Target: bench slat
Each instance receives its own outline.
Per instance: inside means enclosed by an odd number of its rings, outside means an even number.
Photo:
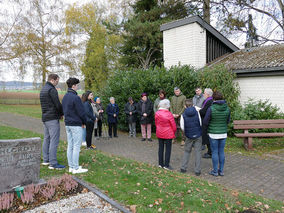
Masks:
[[[237,120],[233,121],[233,123],[234,125],[239,124],[284,124],[284,119],[275,119],[271,120]]]
[[[284,128],[284,123],[282,124],[242,124],[234,125],[234,129],[257,129],[272,128],[272,129],[275,128]]]
[[[284,137],[284,133],[280,133],[276,132],[278,133],[235,133],[235,136],[238,137]]]

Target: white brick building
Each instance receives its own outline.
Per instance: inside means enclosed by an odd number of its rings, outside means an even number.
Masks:
[[[164,24],[160,28],[163,33],[163,43],[164,63],[165,67],[170,67],[176,65],[191,65],[198,69],[210,64],[209,66],[223,63],[230,70],[237,74],[236,80],[239,84],[241,92],[239,99],[242,104],[248,101],[249,97],[255,100],[269,100],[272,104],[277,105],[284,113],[284,98],[283,94],[284,88],[284,44],[279,45],[265,46],[240,50],[233,44],[215,29],[198,16],[191,17]]]
[[[170,67],[176,65],[191,65],[197,68],[202,68],[208,63],[221,56],[225,54],[231,53],[238,50],[238,48],[215,29],[198,16],[194,16],[164,24],[160,28],[160,30],[163,31],[163,55],[164,63],[165,67]]]

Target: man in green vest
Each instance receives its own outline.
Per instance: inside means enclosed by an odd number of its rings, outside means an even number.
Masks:
[[[184,143],[185,138],[184,134],[181,130],[180,125],[180,117],[183,113],[185,108],[184,109],[186,97],[183,95],[179,87],[175,87],[174,89],[174,93],[175,95],[171,97],[171,105],[170,110],[173,115],[175,119],[176,125],[177,126],[176,137],[178,137],[180,132],[182,133],[182,139],[181,146],[183,146],[185,142]]]

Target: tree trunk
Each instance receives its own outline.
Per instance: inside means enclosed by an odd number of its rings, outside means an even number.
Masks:
[[[203,18],[209,25],[210,23],[210,0],[203,0]]]

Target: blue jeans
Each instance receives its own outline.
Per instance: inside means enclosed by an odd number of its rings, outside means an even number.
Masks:
[[[48,162],[53,166],[57,164],[57,150],[59,142],[60,134],[60,125],[59,120],[52,120],[44,122],[43,121],[44,127],[44,138],[42,147],[43,155],[43,162],[48,163]]]
[[[214,173],[223,173],[224,165],[225,161],[224,146],[225,148],[226,138],[220,139],[213,139],[209,137],[211,149],[212,151],[212,161]],[[219,164],[219,170],[218,167],[218,162]]]
[[[75,169],[75,170],[79,168],[79,157],[80,149],[82,141],[83,129],[81,126],[66,126],[67,139],[68,143],[67,152],[68,166],[73,169]]]
[[[83,137],[82,142],[86,142],[86,128],[83,128],[83,132],[82,132],[83,134],[82,139]]]

